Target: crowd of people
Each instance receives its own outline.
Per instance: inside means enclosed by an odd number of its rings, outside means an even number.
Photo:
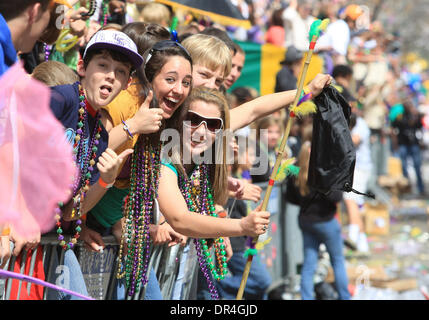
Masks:
[[[113,235],[119,246],[115,298],[124,299],[145,287],[145,299],[164,299],[154,269],[149,267],[150,245],[183,245],[185,254],[194,245],[197,251],[199,268],[197,294],[198,299],[235,299],[247,260],[244,256],[250,238],[264,234],[268,228],[270,213],[258,207],[252,211],[248,203],[260,201],[262,189],[254,183],[268,182],[287,119],[285,108],[294,101],[303,57],[309,46],[308,31],[315,19],[330,18],[330,23],[316,44],[315,51],[324,60],[324,70],[307,84],[304,90],[316,98],[326,86],[334,86],[345,98],[351,106],[350,133],[356,148],[356,161],[353,188],[365,192],[378,185],[378,178],[387,174],[387,159],[391,154],[401,157],[404,177],[408,177],[407,157],[412,157],[417,179],[417,190],[420,196],[426,195],[421,172],[421,144],[422,116],[416,106],[425,102],[422,92],[404,82],[404,72],[395,37],[384,31],[381,23],[373,21],[365,28],[365,11],[357,5],[335,0],[321,1],[232,1],[252,23],[251,29],[220,25],[206,20],[176,15],[170,6],[150,1],[141,6],[134,1],[82,1],[21,0],[0,3],[0,76],[20,60],[27,73],[51,89],[50,109],[63,126],[81,174],[73,181],[72,198],[56,208],[56,226],[48,233],[58,235],[58,245],[65,253],[64,265],[76,271],[70,289],[82,295],[89,295],[73,248],[81,241],[87,250],[98,252],[105,247],[103,236]],[[330,255],[340,299],[350,299],[343,250],[343,232],[359,252],[370,254],[362,219],[366,197],[353,193],[333,192],[326,196],[309,189],[307,184],[312,135],[312,115],[297,118],[290,131],[284,159],[295,157],[301,172],[288,180],[287,195],[284,200],[300,206],[299,223],[304,242],[304,260],[301,278],[301,295],[303,299],[314,299],[313,276],[316,270],[319,245],[324,242]],[[276,78],[275,93],[262,96],[253,88],[234,86],[246,65],[246,53],[234,40],[267,43],[286,48],[286,54]],[[3,226],[0,256],[2,267],[12,255],[36,248],[43,233],[23,237],[12,226]],[[265,266],[256,256],[252,264],[244,295],[245,299],[265,299],[272,280]],[[336,218],[338,204],[344,201],[349,223],[344,231]],[[180,299],[182,282],[178,276],[172,299]],[[52,292],[50,299],[69,299],[74,297]],[[184,253],[179,264],[180,274],[188,258]],[[176,28],[171,29],[173,18],[181,17]],[[15,245],[12,253],[9,249],[9,241]],[[62,11],[63,24],[57,26]]]

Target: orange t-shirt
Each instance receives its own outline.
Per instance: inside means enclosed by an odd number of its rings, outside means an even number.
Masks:
[[[140,97],[141,86],[134,80],[126,90],[122,90],[116,98],[109,104],[102,108],[107,111],[111,119],[113,127],[115,127],[122,124],[122,122],[133,117],[139,109],[141,105],[144,101],[144,97]],[[133,139],[129,139],[116,149],[114,151],[118,154],[122,153],[124,150],[133,148],[137,141],[139,135],[134,135]],[[120,188],[127,188],[130,180],[117,178],[115,183],[115,187]],[[125,158],[120,167],[118,172],[121,172],[126,162]]]

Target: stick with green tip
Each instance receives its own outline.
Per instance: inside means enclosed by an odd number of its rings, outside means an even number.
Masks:
[[[325,29],[329,22],[329,18],[324,20],[318,20],[314,21],[310,28],[309,37],[310,41],[309,50],[303,67],[299,77],[298,86],[295,98],[291,106],[291,110],[296,110],[299,101],[302,96],[305,78],[310,64],[315,45],[321,31]],[[268,205],[269,198],[282,160],[287,141],[290,131],[293,119],[296,113],[290,112],[286,128],[282,138],[276,159],[262,204],[261,211],[265,211]],[[253,259],[253,255],[248,255],[246,264],[243,273],[242,280],[235,300],[242,300],[244,290],[250,270],[251,264]],[[253,238],[253,243],[256,244],[258,240],[258,236]]]

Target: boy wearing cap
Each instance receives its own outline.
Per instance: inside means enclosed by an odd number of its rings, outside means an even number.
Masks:
[[[91,209],[102,197],[106,189],[113,184],[119,165],[124,157],[133,151],[128,149],[118,156],[113,150],[107,148],[108,144],[108,134],[104,127],[106,119],[106,112],[100,109],[111,102],[121,91],[126,89],[130,83],[132,71],[140,67],[143,60],[137,51],[136,45],[128,36],[121,32],[110,30],[103,30],[98,32],[91,38],[85,50],[82,60],[78,62],[77,71],[82,80],[71,85],[52,86],[51,109],[58,120],[62,123],[66,130],[66,137],[76,151],[76,160],[81,169],[83,175],[87,175],[88,182],[85,191],[85,200],[81,205],[78,214],[73,213],[73,207],[76,203],[76,198],[63,207],[63,220],[74,220]],[[82,147],[80,143],[80,139],[84,139]],[[79,181],[84,189],[85,183]],[[93,163],[88,162],[92,159]]]
[[[76,163],[80,170],[80,175],[77,180],[73,182],[74,193],[72,199],[61,208],[63,221],[78,220],[76,225],[80,228],[80,216],[86,213],[101,199],[107,188],[113,184],[119,165],[124,157],[132,152],[132,149],[126,150],[119,156],[112,150],[107,148],[108,144],[108,134],[104,127],[106,116],[101,107],[108,104],[123,90],[127,88],[131,81],[130,73],[141,66],[143,59],[137,52],[137,48],[134,42],[122,32],[110,30],[103,30],[96,33],[88,43],[83,55],[83,60],[79,61],[77,68],[81,81],[70,85],[63,85],[51,87],[52,93],[50,107],[57,119],[62,123],[66,130],[66,137],[73,146]],[[69,250],[77,240],[79,232],[76,226],[76,233],[70,241],[61,240],[60,245],[65,249],[63,265],[69,270],[71,280],[68,284],[68,289],[83,295],[88,295],[87,289],[79,263],[73,250]],[[71,295],[47,289],[47,300],[66,299],[77,299]],[[57,273],[51,272],[47,280],[52,283],[56,283],[61,280],[61,274],[57,277]],[[56,231],[61,239],[65,238],[62,234],[62,228],[67,227],[60,220]],[[54,254],[54,271],[60,263]]]

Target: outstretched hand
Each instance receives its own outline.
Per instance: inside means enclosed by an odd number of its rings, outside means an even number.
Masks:
[[[313,96],[313,97],[317,96],[321,93],[324,88],[330,85],[332,81],[332,77],[328,74],[317,74],[315,78],[308,84],[308,86]]]

